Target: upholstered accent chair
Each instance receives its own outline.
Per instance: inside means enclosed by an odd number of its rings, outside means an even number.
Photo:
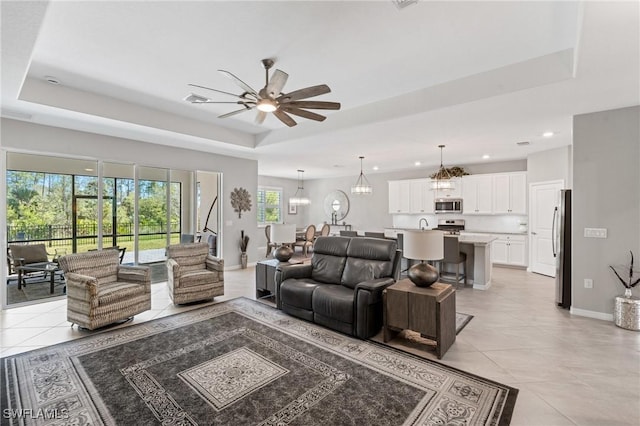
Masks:
[[[151,308],[150,271],[147,266],[130,266],[120,265],[119,250],[104,249],[105,250],[65,255],[59,259],[60,266],[64,272],[67,284],[67,320],[73,324],[92,330],[110,324],[124,320]]]
[[[224,294],[224,260],[213,256],[209,252],[209,247],[207,243],[191,243],[187,244],[170,245],[167,249],[167,261],[169,294],[174,304],[181,304],[210,299]]]

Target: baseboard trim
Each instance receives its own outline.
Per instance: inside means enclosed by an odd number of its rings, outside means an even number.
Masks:
[[[580,316],[592,318],[602,320],[613,322],[614,318],[613,319],[613,314],[609,314],[593,311],[587,310],[571,307],[570,310],[570,314]]]

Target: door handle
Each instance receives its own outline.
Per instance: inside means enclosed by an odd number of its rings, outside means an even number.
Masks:
[[[554,258],[557,256],[555,244],[556,240],[556,233],[555,229],[556,221],[556,217],[558,212],[558,208],[557,205],[554,209],[553,217],[552,222],[552,230],[551,234],[552,240],[552,250]]]

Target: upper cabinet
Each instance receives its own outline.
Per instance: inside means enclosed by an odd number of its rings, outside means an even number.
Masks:
[[[484,174],[486,175],[470,175],[462,177],[462,188],[463,210],[464,214],[492,214],[493,190],[493,184],[492,175]]]
[[[434,199],[463,198],[463,214],[489,215],[494,214],[510,214],[527,215],[527,172],[510,172],[506,173],[469,175],[454,179],[454,189],[437,191],[432,189],[432,179],[416,179],[389,181],[389,214],[434,214]]]
[[[430,188],[430,179],[415,179],[413,180],[389,181],[389,213],[413,213],[417,214],[424,213],[434,213],[434,203],[433,192]]]
[[[502,173],[493,175],[493,214],[526,214],[527,195],[526,172],[515,172],[511,173]]]
[[[430,179],[417,179],[410,181],[410,213],[434,213],[434,199],[433,192],[430,187]]]
[[[396,213],[410,213],[410,180],[402,180],[400,181],[389,181],[389,213],[393,214]]]

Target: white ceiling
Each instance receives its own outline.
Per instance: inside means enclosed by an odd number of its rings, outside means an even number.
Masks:
[[[306,169],[305,179],[357,174],[360,154],[365,156],[365,173],[376,164],[381,172],[411,168],[416,160],[429,169],[440,163],[439,144],[445,144],[445,165],[527,158],[528,154],[571,144],[572,115],[640,104],[640,11],[638,2],[461,2],[424,0],[400,10],[389,0],[346,2],[276,1],[20,2],[2,2],[2,116],[45,124],[256,159],[261,175],[295,178],[297,168]],[[262,126],[254,124],[254,110],[221,120],[216,116],[238,108],[234,105],[193,105],[183,101],[191,82],[239,94],[241,90],[215,70],[227,69],[256,89],[264,86],[263,58],[276,58],[276,67],[290,74],[284,92],[324,83],[330,86],[333,92],[313,99],[342,102],[341,111],[316,111],[328,116],[322,123],[297,118],[298,126],[289,128],[270,115]],[[43,77],[55,76],[62,84],[50,85]],[[199,89],[199,93],[220,100],[231,100]],[[555,131],[553,138],[542,138],[544,131]],[[516,146],[518,141],[531,141],[528,147]]]

